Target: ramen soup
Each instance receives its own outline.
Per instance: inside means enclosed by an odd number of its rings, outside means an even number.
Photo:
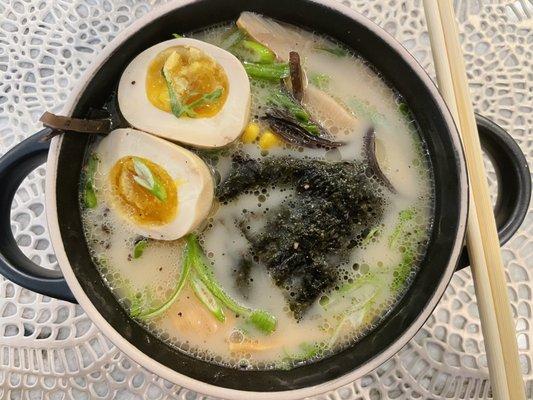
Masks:
[[[115,100],[126,123],[90,147],[80,187],[80,202],[87,243],[98,271],[132,318],[169,345],[206,361],[237,368],[254,369],[292,368],[327,356],[355,343],[383,319],[406,291],[425,252],[431,226],[432,204],[432,181],[427,155],[416,125],[401,97],[361,58],[330,39],[253,13],[243,13],[235,24],[220,26],[182,36],[178,35],[139,54],[124,70]]]

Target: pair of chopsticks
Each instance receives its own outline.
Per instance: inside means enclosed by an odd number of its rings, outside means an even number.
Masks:
[[[451,0],[423,0],[439,88],[453,116],[461,135],[469,174],[470,190],[469,196],[470,204],[467,225],[467,244],[484,338],[494,399],[520,400],[525,398],[524,384],[520,367],[514,324],[507,289],[497,230],[490,198],[479,138],[472,104],[470,97],[464,61],[459,40],[458,30]]]

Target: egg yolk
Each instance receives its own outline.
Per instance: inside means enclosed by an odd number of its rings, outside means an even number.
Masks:
[[[175,46],[164,50],[158,54],[149,66],[146,78],[146,93],[149,100],[155,107],[167,112],[172,112],[170,90],[173,90],[177,100],[181,105],[190,106],[192,112],[183,114],[179,117],[210,117],[218,113],[226,101],[229,86],[227,77],[222,67],[212,58],[197,48],[186,46]]]
[[[176,214],[178,204],[176,184],[166,170],[157,164],[143,158],[137,157],[150,171],[154,180],[160,187],[164,188],[165,197],[163,201],[155,195],[148,189],[137,182],[135,178],[137,175],[134,163],[134,157],[130,156],[126,156],[118,160],[110,171],[110,179],[112,191],[122,212],[123,212],[137,223],[145,225],[160,225],[165,224],[173,220]]]

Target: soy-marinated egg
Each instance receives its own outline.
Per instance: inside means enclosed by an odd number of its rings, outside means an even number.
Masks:
[[[99,161],[99,169],[95,179],[99,192],[104,193],[109,204],[130,227],[135,232],[143,236],[163,240],[174,240],[195,229],[200,222],[205,219],[211,207],[213,196],[213,181],[207,165],[197,156],[188,150],[154,136],[132,129],[116,129],[99,143],[96,152]]]
[[[195,39],[179,38],[160,43],[142,52],[126,68],[119,83],[118,96],[119,107],[124,117],[133,127],[168,139],[201,147],[220,147],[232,142],[240,136],[249,119],[250,99],[250,86],[248,77],[243,67],[237,58],[223,49]]]

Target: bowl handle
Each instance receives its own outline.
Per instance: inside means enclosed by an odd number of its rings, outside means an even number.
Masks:
[[[498,185],[497,199],[494,210],[500,243],[502,246],[510,239],[518,229],[527,214],[531,193],[531,177],[527,161],[516,141],[502,128],[487,118],[477,114],[476,120],[482,147],[490,159],[495,169]],[[465,247],[460,257],[457,270],[467,267],[470,263],[468,258],[468,254]]]
[[[21,142],[6,153],[0,160],[0,273],[11,281],[30,290],[59,299],[76,302],[74,297],[65,280],[59,271],[55,271],[43,268],[34,263],[23,254],[14,239],[11,227],[10,213],[13,199],[19,186],[26,176],[37,167],[45,162],[50,145],[47,136],[51,133],[51,129],[45,128]]]
[[[11,230],[10,210],[14,195],[23,179],[38,166],[45,162],[50,143],[44,139],[50,134],[50,129],[46,128],[28,138],[7,152],[0,160],[0,222],[0,273],[13,282],[33,291],[56,298],[72,302],[76,301],[66,282],[59,272],[45,269],[35,264],[24,255],[16,243]],[[500,242],[503,246],[517,230],[526,216],[531,195],[531,178],[527,162],[519,146],[506,131],[485,117],[477,115],[476,118],[482,146],[492,161],[498,179],[498,194],[495,209],[495,214]],[[460,258],[457,269],[462,269],[469,265],[468,253],[464,249]]]

